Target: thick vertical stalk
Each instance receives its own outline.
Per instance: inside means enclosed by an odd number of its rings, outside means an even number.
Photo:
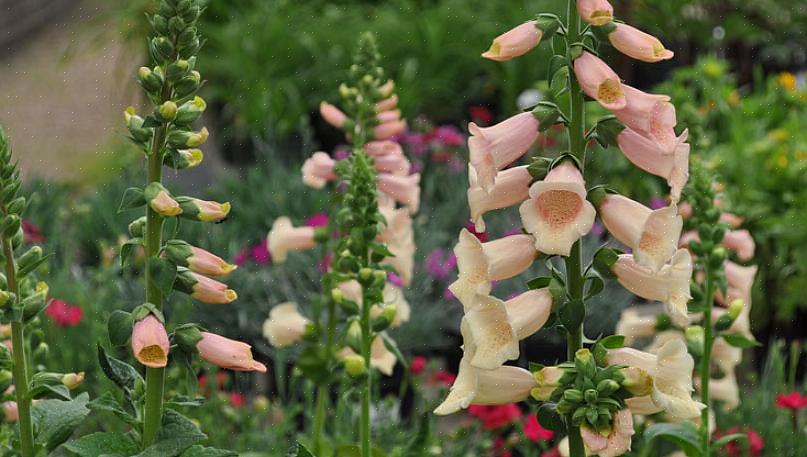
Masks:
[[[366,375],[362,389],[361,396],[360,440],[361,442],[361,457],[371,457],[370,415],[370,403],[372,391],[372,368],[370,363],[371,357],[371,323],[370,312],[371,304],[368,297],[364,294],[361,312],[362,342],[362,355],[365,361]]]
[[[26,349],[24,334],[24,322],[14,320],[11,324],[12,330],[13,357],[14,362],[12,371],[18,408],[18,419],[22,457],[34,457],[33,432],[30,409],[32,400],[28,397],[28,379]],[[16,277],[16,268],[11,241],[4,238],[2,242],[6,263],[5,267],[8,287],[8,291],[13,294],[19,299],[20,295]]]
[[[714,337],[712,329],[712,312],[714,297],[713,283],[709,266],[711,260],[707,257],[704,263],[705,267],[704,271],[705,275],[704,309],[704,318],[703,322],[704,330],[704,338],[703,353],[701,361],[700,373],[701,381],[701,402],[707,407],[702,410],[700,427],[703,455],[710,456],[709,416],[710,406],[709,386],[711,371],[711,355]]]
[[[330,394],[330,382],[322,382],[318,387],[317,391],[316,408],[313,429],[314,455],[321,455],[322,435],[324,431],[324,426],[326,415],[326,409],[328,398]],[[335,338],[336,326],[336,308],[333,299],[328,299],[328,319],[325,351],[330,356]]]

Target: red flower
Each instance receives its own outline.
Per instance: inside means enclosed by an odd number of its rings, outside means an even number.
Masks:
[[[447,386],[451,386],[456,379],[456,375],[452,373],[445,371],[441,370],[435,374],[431,380],[432,383],[436,383],[443,384]]]
[[[484,428],[488,430],[494,430],[511,424],[521,418],[521,411],[516,404],[506,404],[504,405],[495,405],[491,406],[483,405],[471,405],[468,409],[469,414],[480,419]]]
[[[541,457],[562,457],[562,456],[558,447],[556,445],[554,448],[541,454]]]
[[[486,232],[477,232],[475,228],[475,225],[471,223],[467,223],[465,227],[468,231],[479,239],[483,243],[488,241],[488,236]]]
[[[512,457],[512,451],[507,448],[507,441],[503,437],[499,436],[495,438],[493,446],[494,455],[497,457]]]
[[[58,326],[62,327],[73,326],[79,324],[83,317],[83,311],[82,307],[70,305],[63,301],[58,299],[53,299],[45,312]]]
[[[760,457],[764,444],[762,437],[755,431],[747,427],[743,429],[748,441],[748,451],[751,457]],[[729,457],[745,457],[745,446],[738,443],[736,439],[728,443],[722,448]],[[734,434],[740,432],[740,428],[736,426],[728,430],[724,433],[716,432],[715,435],[716,438],[726,435]]]
[[[469,108],[469,112],[471,120],[480,122],[484,124],[490,124],[493,120],[493,116],[489,109],[485,106],[477,105]]]
[[[554,435],[553,431],[543,428],[534,415],[529,415],[523,425],[523,432],[530,440],[536,443],[543,441],[548,441],[552,439]]]
[[[229,401],[232,406],[238,408],[242,407],[246,405],[246,398],[243,394],[236,392],[231,392],[229,395]]]
[[[807,407],[807,395],[801,395],[799,392],[795,391],[788,394],[778,394],[776,401],[776,406],[782,409],[788,409],[793,411],[797,411]]]
[[[23,229],[24,239],[27,243],[40,244],[45,241],[44,237],[37,226],[31,223],[24,219],[21,224]]]
[[[426,358],[422,356],[416,356],[412,358],[410,365],[410,370],[412,374],[416,376],[421,374],[424,370],[427,364]]]

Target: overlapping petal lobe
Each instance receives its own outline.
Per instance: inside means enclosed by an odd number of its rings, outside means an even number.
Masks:
[[[271,309],[269,318],[263,323],[263,334],[272,346],[279,348],[289,346],[301,340],[306,327],[311,322],[299,313],[295,303],[288,302],[276,306]]]
[[[336,176],[334,169],[336,162],[325,152],[318,151],[304,162],[302,168],[303,182],[308,186],[316,189],[320,189],[324,187],[328,181],[335,180]]]
[[[722,245],[736,253],[739,260],[744,261],[750,260],[754,257],[755,243],[753,238],[748,230],[731,230],[726,232],[722,241]]]
[[[644,396],[632,397],[625,400],[627,406],[633,413],[641,415],[654,415],[664,410],[656,405],[650,395],[646,395]]]
[[[446,398],[433,412],[438,415],[446,415],[451,414],[468,407],[476,394],[479,385],[479,381],[477,375],[479,369],[472,366],[470,362],[476,351],[476,346],[471,333],[468,323],[463,319],[460,324],[460,329],[463,339],[463,356],[460,362],[457,377],[452,385]]]
[[[534,247],[535,241],[533,236],[522,234],[508,236],[481,244],[487,265],[487,275],[490,280],[502,280],[512,278],[526,271],[532,264],[535,260],[538,253]]]
[[[612,46],[625,55],[644,62],[653,63],[669,59],[673,57],[673,52],[664,48],[663,44],[655,37],[627,24],[621,23],[616,23],[613,31],[607,35]]]
[[[459,240],[453,250],[457,259],[458,279],[449,286],[449,290],[467,307],[472,303],[475,294],[488,294],[492,288],[488,274],[488,266],[481,242],[466,229],[462,229],[459,236]]]
[[[654,388],[652,394],[653,401],[670,415],[677,418],[688,419],[699,416],[701,410],[706,406],[691,399],[692,385],[692,374],[694,366],[694,361],[688,351],[685,343],[681,340],[672,340],[662,346],[657,355],[658,359],[657,367],[654,373]]]
[[[733,373],[735,369],[742,361],[742,349],[729,345],[723,338],[719,338],[714,341],[712,349],[712,359],[715,364],[719,368],[721,373],[725,375],[729,375]]]
[[[608,437],[603,435],[596,431],[588,427],[581,427],[580,431],[582,439],[586,449],[592,454],[598,454],[608,447]]]
[[[624,196],[616,194],[608,194],[601,201],[598,207],[598,211],[603,224],[610,234],[624,245],[634,248],[641,237],[644,226],[652,211],[652,210],[639,203]]]
[[[406,205],[412,213],[416,213],[419,209],[420,197],[420,174],[417,173],[406,176],[399,176],[388,173],[380,173],[377,177],[377,185],[379,190],[401,204]]]
[[[482,57],[496,61],[507,61],[525,54],[539,44],[542,37],[543,33],[537,26],[537,21],[532,20],[524,23],[514,28],[495,38],[489,50],[482,54]]]
[[[580,84],[582,90],[590,97],[596,100],[605,108],[612,111],[624,109],[628,103],[619,77],[607,64],[597,57],[587,51],[583,51],[581,55],[575,60],[573,66],[575,75]]]
[[[676,250],[683,226],[683,219],[679,216],[675,203],[669,206],[653,210],[646,220],[640,237],[634,247],[634,255],[638,263],[648,267],[654,272],[658,272],[667,261],[672,257]]]
[[[595,26],[601,26],[607,24],[613,20],[613,8],[607,0],[576,0],[576,5],[578,13],[584,21]]]
[[[505,305],[510,322],[518,340],[524,339],[532,335],[542,328],[547,321],[552,310],[553,302],[553,298],[550,292],[547,288],[530,290],[506,301]]]
[[[653,139],[664,153],[672,153],[677,143],[674,128],[677,122],[675,107],[669,102],[670,97],[663,95],[648,94],[623,83],[622,87],[626,100],[625,108],[614,111],[615,116],[627,127],[633,130]]]
[[[529,189],[532,178],[526,166],[519,166],[506,169],[498,173],[494,185],[486,192],[478,183],[476,170],[469,165],[469,187],[467,191],[467,197],[472,221],[477,232],[484,232],[486,227],[483,215],[489,211],[510,207],[527,199],[529,195]]]
[[[689,134],[685,130],[676,140],[676,145],[671,154],[665,152],[665,148],[655,140],[627,127],[616,137],[620,149],[627,158],[636,166],[649,173],[666,179],[671,189],[672,200],[677,203],[680,198],[681,192],[686,184],[689,174],[688,168],[690,148],[689,144],[685,142]]]
[[[738,382],[733,372],[731,372],[721,378],[717,379],[711,379],[709,383],[709,393],[711,398],[722,402],[725,411],[730,411],[735,409],[739,405],[740,397]]]
[[[475,367],[482,369],[491,370],[501,366],[504,362],[517,358],[519,354],[518,338],[510,322],[505,303],[497,298],[487,295],[476,295],[476,306],[468,310],[463,318],[466,321],[477,349],[470,363]]]
[[[479,186],[486,191],[490,191],[494,184],[498,172],[525,154],[538,138],[538,121],[532,113],[524,112],[511,117],[495,125],[483,128],[479,127],[473,122],[469,124],[469,131],[471,135],[468,140],[468,145],[470,153],[470,163],[476,169]]]
[[[622,455],[631,449],[632,436],[635,432],[633,422],[633,417],[630,409],[622,409],[615,414],[613,419],[612,430],[607,439],[607,446],[599,451],[599,457],[617,457]]]
[[[287,260],[288,252],[312,249],[316,246],[315,235],[315,228],[306,226],[300,227],[294,227],[288,217],[283,216],[277,219],[267,237],[268,247],[274,262],[283,262]]]

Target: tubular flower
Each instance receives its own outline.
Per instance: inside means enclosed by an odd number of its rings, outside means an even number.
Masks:
[[[272,346],[279,348],[289,346],[301,340],[304,334],[306,326],[311,322],[298,312],[296,303],[288,302],[273,307],[267,320],[263,323],[263,334]]]
[[[727,300],[723,300],[718,294],[718,300],[722,303],[729,303],[736,299],[742,299],[747,306],[751,306],[752,290],[758,266],[742,266],[728,260],[725,264],[725,272],[728,285],[727,292]]]
[[[341,128],[345,124],[347,120],[347,116],[340,110],[335,106],[323,101],[320,104],[320,114],[327,123],[337,128]]]
[[[605,108],[612,111],[624,109],[627,104],[627,100],[621,84],[619,76],[603,61],[594,55],[584,50],[581,55],[574,61],[574,72],[579,83],[583,91],[590,97],[596,100]]]
[[[646,93],[627,85],[622,86],[627,101],[626,106],[622,109],[614,111],[615,116],[627,127],[653,140],[664,153],[673,153],[678,143],[674,129],[677,123],[675,107],[671,104],[669,96],[650,94]]]
[[[454,248],[458,269],[458,279],[449,286],[449,290],[467,307],[472,305],[474,294],[488,294],[491,289],[490,281],[511,278],[525,271],[535,260],[537,253],[534,246],[534,237],[527,235],[513,235],[489,242],[483,243],[466,229],[462,229],[458,243]]]
[[[397,176],[406,176],[410,174],[411,168],[411,164],[404,154],[387,154],[374,158],[373,161],[374,167],[377,172],[388,173]]]
[[[398,103],[398,96],[394,94],[389,97],[383,100],[379,101],[376,105],[376,112],[379,113],[392,110],[396,108]]]
[[[182,209],[181,217],[197,220],[204,222],[220,222],[226,219],[231,209],[231,205],[229,202],[221,203],[213,201],[205,201],[190,197],[178,197],[178,201]]]
[[[633,164],[647,172],[665,179],[670,187],[672,201],[677,203],[680,198],[681,192],[689,177],[689,163],[690,145],[685,142],[688,135],[687,131],[677,138],[677,143],[672,154],[666,154],[656,141],[641,134],[627,127],[618,135],[617,140],[620,149],[623,153]]]
[[[739,404],[740,399],[739,397],[740,393],[736,377],[733,371],[728,373],[724,377],[717,379],[711,379],[709,383],[709,394],[712,399],[722,401],[724,410],[726,411],[730,411],[736,408]]]
[[[584,21],[595,26],[601,26],[607,24],[613,20],[613,8],[607,0],[576,0],[576,4],[578,13]]]
[[[193,272],[210,276],[224,276],[230,273],[238,267],[225,261],[221,258],[203,249],[193,246],[188,243],[181,240],[170,240],[166,243],[165,256],[177,265],[187,267]]]
[[[726,232],[722,241],[722,245],[736,253],[739,260],[744,261],[750,260],[754,257],[755,243],[753,238],[748,230],[731,230]]]
[[[631,446],[631,437],[635,433],[633,423],[633,417],[629,409],[623,409],[615,413],[609,434],[605,435],[590,428],[585,426],[581,428],[580,432],[585,445],[588,451],[601,457],[617,457],[622,455],[629,451]]]
[[[337,177],[334,171],[336,163],[326,152],[318,151],[305,161],[302,167],[303,183],[308,186],[317,189],[322,189],[328,181],[335,180]]]
[[[288,217],[283,216],[275,220],[272,228],[268,235],[268,247],[274,261],[279,263],[286,262],[289,251],[300,251],[313,249],[316,245],[316,229],[308,226],[294,227]]]
[[[380,173],[377,177],[377,184],[378,190],[400,203],[408,207],[411,213],[417,213],[420,201],[420,189],[419,184],[421,175],[417,173],[406,176],[399,176],[387,173]]]
[[[476,170],[469,165],[469,187],[467,191],[467,195],[471,218],[477,232],[484,232],[486,227],[483,215],[488,211],[505,208],[522,202],[529,197],[529,190],[532,179],[527,166],[512,167],[503,171],[498,174],[495,183],[488,192],[479,185]]]
[[[394,141],[385,140],[383,141],[370,141],[364,145],[364,149],[367,154],[375,159],[390,155],[403,155],[403,150],[400,144]]]
[[[607,35],[612,46],[625,55],[644,62],[653,63],[669,59],[673,57],[673,52],[664,48],[663,44],[655,37],[629,25],[622,23],[616,23],[613,31]]]
[[[394,256],[384,258],[383,263],[390,265],[397,271],[404,285],[409,285],[413,276],[414,266],[414,255],[416,248],[412,226],[412,219],[409,210],[405,208],[395,208],[380,206],[379,210],[386,220],[386,225],[378,237],[378,241],[386,243],[388,249]]]
[[[687,303],[690,298],[690,280],[692,273],[692,259],[687,249],[678,249],[673,256],[670,263],[663,266],[657,273],[653,273],[650,269],[639,264],[632,255],[626,254],[620,255],[612,267],[612,271],[616,276],[620,284],[631,292],[648,300],[656,300],[664,303],[674,322],[680,325],[685,325],[689,322],[687,314]]]
[[[482,54],[482,57],[496,61],[507,61],[525,54],[531,50],[539,44],[542,38],[543,32],[538,26],[537,21],[533,20],[524,23],[514,28],[495,38],[488,51]]]
[[[688,351],[685,343],[679,339],[666,342],[655,355],[630,348],[621,348],[608,351],[607,361],[608,365],[626,365],[633,368],[637,368],[652,377],[652,390],[648,398],[634,397],[627,400],[629,408],[639,414],[651,414],[655,412],[664,411],[672,417],[687,419],[697,417],[705,406],[691,398],[694,361]]]
[[[251,348],[249,344],[234,340],[215,334],[207,332],[201,332],[202,338],[196,346],[200,356],[207,361],[222,368],[237,371],[253,371],[266,372],[267,369],[265,365],[253,359]]]
[[[625,346],[631,346],[637,338],[648,338],[654,336],[657,332],[657,317],[652,315],[645,316],[641,315],[637,307],[623,309],[614,334],[625,336],[624,342]]]
[[[404,132],[407,128],[407,124],[405,120],[393,120],[381,123],[373,129],[373,137],[377,140],[385,140]]]
[[[196,299],[204,303],[213,304],[226,304],[230,303],[238,298],[237,293],[225,284],[198,274],[191,272],[190,275],[197,281],[192,286],[191,296]]]
[[[586,200],[586,189],[582,174],[572,162],[566,161],[554,167],[546,176],[544,180],[533,183],[529,191],[530,198],[521,205],[519,210],[525,230],[535,236],[535,248],[544,254],[569,256],[572,244],[591,230],[597,213],[592,204]]]
[[[486,405],[492,405],[513,403],[525,400],[536,385],[535,377],[528,371],[521,368],[510,366],[502,366],[492,370],[486,370],[474,367],[470,362],[474,357],[477,349],[467,323],[463,322],[461,328],[464,344],[464,353],[460,363],[458,375],[452,386],[446,399],[433,412],[438,415],[448,415],[466,408],[471,404]]]
[[[169,339],[164,326],[152,313],[134,324],[131,340],[131,345],[133,354],[140,363],[151,368],[161,368],[166,366],[170,347]]]
[[[154,197],[149,200],[149,206],[158,214],[165,217],[169,217],[178,215],[182,213],[179,203],[171,197],[167,191],[161,189]]]
[[[476,171],[479,186],[487,192],[490,192],[494,184],[498,172],[525,154],[537,139],[539,122],[531,112],[524,112],[511,117],[491,127],[480,128],[473,122],[468,125],[471,135],[468,140],[468,145],[470,153],[470,162]]]
[[[634,257],[637,263],[648,268],[654,273],[658,272],[674,253],[677,247],[683,225],[683,221],[675,204],[655,210],[650,209],[639,203],[621,195],[608,194],[597,203],[600,216],[607,230],[619,241],[632,249]]]
[[[531,390],[531,396],[538,401],[548,401],[556,388],[560,386],[560,381],[566,370],[553,366],[549,367],[545,367],[533,374],[537,384],[538,385]]]

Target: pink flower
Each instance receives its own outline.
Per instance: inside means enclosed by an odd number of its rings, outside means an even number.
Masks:
[[[532,441],[536,443],[544,441],[549,441],[553,439],[554,435],[552,431],[542,427],[534,415],[529,415],[523,425],[523,431],[525,436]]]
[[[669,59],[673,57],[673,52],[665,49],[662,43],[655,37],[633,27],[623,23],[615,23],[615,29],[608,36],[612,46],[624,54],[635,59],[645,62],[653,63]]]
[[[319,263],[318,266],[318,270],[322,273],[326,273],[330,270],[332,263],[332,255],[328,252]]]
[[[211,276],[223,276],[229,274],[238,267],[228,263],[219,257],[203,249],[194,246],[190,246],[190,251],[191,255],[186,258],[188,268],[195,272]]]
[[[576,0],[576,4],[578,13],[584,21],[596,26],[601,26],[607,24],[613,20],[613,8],[607,0]]]
[[[512,424],[521,418],[521,411],[515,403],[501,405],[471,405],[468,409],[469,414],[476,417],[481,421],[484,428],[488,430],[495,430]]]
[[[744,261],[750,260],[754,257],[755,243],[753,238],[748,230],[730,230],[726,232],[722,241],[722,245],[736,253],[739,260]]]
[[[412,375],[417,376],[421,374],[425,369],[427,365],[427,359],[422,356],[416,356],[411,359],[410,365],[410,371]]]
[[[387,272],[387,281],[393,285],[400,288],[404,287],[404,284],[400,276],[395,273],[391,272]]]
[[[468,145],[470,152],[470,163],[476,170],[479,186],[488,193],[493,186],[498,172],[525,154],[533,144],[538,136],[538,121],[532,113],[524,112],[511,117],[491,127],[480,128],[473,122],[469,124],[469,130],[472,136],[468,139]]]
[[[202,338],[197,344],[197,348],[201,357],[209,362],[222,368],[238,371],[252,371],[267,372],[266,366],[259,362],[254,360],[251,351],[251,346],[245,343],[229,339],[222,336],[207,332],[201,332]]]
[[[14,422],[18,421],[19,415],[17,403],[14,401],[5,401],[2,405],[4,415],[4,419],[8,422]]]
[[[376,112],[379,113],[392,110],[397,106],[398,100],[398,96],[393,94],[388,98],[381,101],[376,104]]]
[[[337,128],[342,128],[347,120],[347,116],[340,110],[335,106],[323,101],[320,105],[320,113],[324,120],[329,124]]]
[[[246,405],[247,399],[245,395],[241,393],[236,392],[232,392],[228,394],[228,398],[230,405],[236,408],[240,408]]]
[[[148,367],[155,368],[161,368],[166,366],[170,347],[169,339],[164,326],[152,313],[134,324],[131,340],[131,345],[133,354],[140,363]]]
[[[265,238],[258,245],[254,246],[250,249],[250,255],[253,261],[259,265],[263,265],[268,264],[271,260],[271,254],[268,248],[268,242]]]
[[[537,21],[533,20],[524,23],[495,38],[489,50],[482,54],[482,57],[496,61],[507,61],[525,54],[531,50],[539,44],[544,32],[537,25]]]
[[[671,197],[672,201],[677,203],[680,198],[681,192],[688,180],[689,174],[689,160],[690,146],[685,142],[689,133],[685,131],[676,139],[677,143],[672,153],[666,153],[662,147],[655,141],[627,127],[618,135],[617,140],[620,149],[627,158],[636,166],[649,173],[666,179],[670,188]]]
[[[328,214],[324,213],[317,213],[307,218],[304,225],[309,227],[318,228],[323,227],[327,227],[329,223],[329,218]]]
[[[448,253],[444,250],[440,248],[435,248],[429,255],[426,260],[426,267],[429,275],[438,280],[446,280],[453,271],[456,266],[456,258],[453,253]]]
[[[623,409],[615,414],[613,421],[611,432],[606,436],[584,425],[580,430],[586,448],[601,457],[618,457],[630,450],[631,444],[631,437],[635,433],[633,425],[633,418],[630,409]]]
[[[780,393],[776,399],[776,407],[783,409],[787,409],[792,411],[796,411],[807,408],[807,395],[801,395],[798,391],[794,391],[788,394]]]
[[[204,303],[211,304],[226,304],[230,303],[238,298],[237,293],[233,290],[228,288],[226,284],[196,273],[190,271],[190,275],[197,281],[191,287],[191,297]]]
[[[622,109],[613,111],[617,118],[627,127],[653,140],[665,154],[673,153],[678,143],[674,129],[677,122],[675,108],[669,101],[669,96],[649,94],[626,85],[621,85],[626,99],[626,106]]]
[[[446,386],[451,386],[456,379],[456,374],[451,373],[447,371],[441,370],[434,375],[432,379],[432,383],[445,385]]]
[[[406,130],[407,124],[405,120],[392,120],[380,124],[373,129],[373,137],[377,140],[386,140],[400,134]]]
[[[411,164],[404,154],[388,154],[373,158],[374,169],[378,172],[384,172],[399,176],[405,176],[410,174]]]
[[[435,140],[447,146],[452,146],[456,147],[461,146],[465,143],[466,139],[464,135],[453,125],[446,125],[435,128],[431,133],[431,137]]]
[[[371,157],[378,158],[390,155],[403,155],[403,151],[401,145],[395,141],[387,140],[381,141],[372,141],[365,144],[364,147],[365,152]],[[416,134],[408,134],[403,137],[406,138]]]
[[[335,180],[337,177],[334,171],[336,161],[330,157],[326,152],[318,151],[305,161],[302,167],[303,183],[308,186],[316,189],[320,189],[324,187],[328,181]]]
[[[83,317],[83,309],[78,306],[72,306],[61,300],[57,299],[53,299],[50,304],[46,309],[45,314],[51,318],[58,326],[63,327],[74,326],[80,323]]]
[[[407,206],[412,214],[418,211],[420,200],[420,189],[419,185],[420,179],[420,174],[414,174],[406,176],[398,176],[387,173],[381,173],[377,175],[377,182],[378,190],[400,203]]]
[[[583,51],[581,55],[574,61],[574,72],[579,82],[582,89],[587,95],[596,100],[605,108],[612,111],[620,110],[626,107],[627,101],[619,77],[607,64],[597,57],[587,51]]]
[[[26,220],[22,220],[22,226],[24,237],[25,242],[31,244],[42,244],[45,240],[38,227],[32,223]]]
[[[750,457],[756,457],[760,456],[764,447],[764,442],[761,436],[755,431],[747,427],[743,429],[747,439],[748,454],[745,453],[745,446],[739,444],[737,440],[733,440],[726,444],[723,449],[729,457],[745,457],[746,455],[750,455]],[[717,432],[714,434],[716,440],[725,435],[741,433],[739,425],[731,428],[724,433]]]
[[[470,165],[468,168],[469,186],[467,193],[468,204],[470,209],[471,219],[478,231],[483,232],[487,229],[482,215],[489,211],[509,207],[522,202],[529,197],[529,189],[533,179],[526,166],[513,167],[504,170],[498,174],[494,184],[487,191],[479,185],[476,170]]]
[[[473,235],[480,241],[484,243],[488,241],[489,237],[487,233],[483,231],[477,231],[474,224],[470,223],[463,227]],[[520,230],[511,234],[520,234],[521,232]],[[505,235],[511,235],[510,233]]]

